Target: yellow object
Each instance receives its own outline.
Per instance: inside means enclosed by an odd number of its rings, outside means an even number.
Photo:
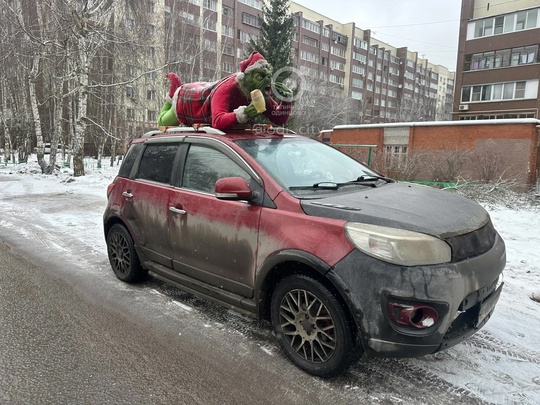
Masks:
[[[250,93],[251,95],[251,99],[254,106],[258,113],[260,113],[266,111],[266,102],[262,93],[259,89],[255,89]]]

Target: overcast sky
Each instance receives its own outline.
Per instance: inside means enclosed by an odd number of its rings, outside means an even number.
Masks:
[[[373,37],[394,47],[407,46],[409,50],[418,52],[420,57],[426,58],[432,63],[442,65],[455,72],[456,68],[457,49],[461,0],[360,0],[356,1],[348,0],[295,0],[295,2],[302,5],[341,23],[355,22],[357,27],[361,29],[371,29]]]

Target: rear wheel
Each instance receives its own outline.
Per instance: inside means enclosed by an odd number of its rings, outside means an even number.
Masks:
[[[348,368],[350,364],[358,359],[359,351],[354,345],[354,337],[346,311],[330,290],[314,279],[303,275],[294,275],[283,279],[276,288],[272,297],[271,312],[272,322],[277,336],[283,349],[292,362],[309,373],[322,377],[331,377],[339,374]]]
[[[134,283],[142,280],[146,277],[147,273],[142,267],[139,259],[134,247],[133,239],[125,227],[119,224],[115,224],[111,228],[108,233],[106,238],[108,254],[109,259],[112,269],[117,277],[121,280],[130,283]]]

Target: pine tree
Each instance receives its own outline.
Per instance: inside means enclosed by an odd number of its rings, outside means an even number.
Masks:
[[[270,0],[268,4],[264,3],[263,8],[263,17],[259,16],[258,20],[260,27],[260,34],[257,41],[250,41],[250,51],[255,50],[262,54],[273,67],[274,72],[291,65],[291,48],[294,29],[293,18],[289,11],[289,0]],[[282,81],[288,76],[287,71],[277,77],[277,81]]]

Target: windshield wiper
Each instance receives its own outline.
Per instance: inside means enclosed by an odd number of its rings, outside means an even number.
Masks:
[[[336,190],[339,188],[339,184],[334,182],[326,181],[323,182],[319,182],[312,185],[300,186],[291,186],[290,185],[289,190],[302,190],[315,189]]]
[[[387,183],[395,182],[394,180],[389,178],[377,175],[361,175],[355,180],[350,181],[336,184],[339,186],[337,187],[354,184],[368,185],[372,187],[376,187],[376,182],[380,180],[382,180],[386,182]]]
[[[396,181],[387,177],[376,175],[361,175],[356,179],[351,181],[339,183],[329,181],[319,182],[312,185],[300,186],[293,186],[289,187],[289,190],[302,190],[315,189],[336,190],[343,186],[352,185],[356,184],[361,185],[372,187],[376,187],[376,182],[380,180],[391,183]]]

